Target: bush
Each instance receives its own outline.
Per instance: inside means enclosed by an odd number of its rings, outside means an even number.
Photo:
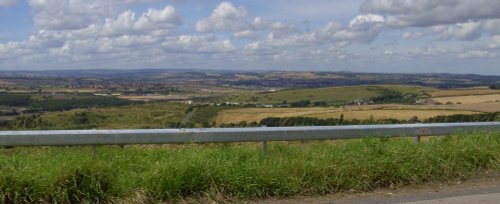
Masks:
[[[79,168],[71,172],[67,175],[62,176],[62,178],[57,182],[54,193],[53,201],[59,203],[106,203],[109,196],[109,188],[110,184],[108,178],[104,175],[98,171],[87,167]]]

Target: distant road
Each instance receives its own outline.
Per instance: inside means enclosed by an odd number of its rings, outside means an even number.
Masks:
[[[378,189],[372,192],[364,193],[346,193],[330,195],[322,197],[305,198],[278,200],[266,200],[255,202],[259,203],[300,204],[298,203],[338,204],[363,204],[367,203],[384,204],[406,203],[407,204],[481,204],[495,204],[500,203],[500,173],[496,173],[478,178],[468,180],[463,182],[426,184],[419,186],[404,187],[396,190],[384,189]]]
[[[197,110],[197,108],[193,108],[193,110],[192,110],[181,120],[181,124],[184,125],[188,123],[186,122],[190,122],[189,121]]]

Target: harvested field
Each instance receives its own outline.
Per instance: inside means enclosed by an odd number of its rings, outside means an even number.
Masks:
[[[500,112],[500,102],[492,102],[488,103],[483,103],[461,104],[450,104],[436,105],[432,104],[426,105],[413,105],[391,104],[382,104],[372,105],[350,106],[346,106],[347,109],[358,110],[463,110],[467,111],[486,112]]]
[[[338,118],[342,114],[344,114],[344,118],[349,119],[356,119],[363,120],[372,117],[375,119],[383,119],[392,118],[402,120],[407,120],[415,116],[421,119],[424,119],[440,115],[465,114],[473,114],[479,112],[459,110],[448,110],[444,109],[440,110],[413,110],[409,109],[381,110],[370,110],[354,109],[357,107],[350,107],[346,108],[255,108],[239,109],[225,110],[221,112],[216,116],[215,120],[217,124],[230,123],[238,123],[242,121],[251,122],[258,122],[263,119],[269,117],[311,117],[324,119],[325,118]]]
[[[480,89],[460,89],[446,90],[442,90],[430,92],[431,96],[434,97],[440,97],[459,96],[480,95],[496,94],[500,94],[500,90],[496,90],[484,88]]]
[[[444,104],[448,103],[459,104],[474,104],[483,103],[496,102],[500,102],[500,94],[491,94],[489,95],[476,95],[462,96],[444,97],[432,98],[433,101],[438,102]]]
[[[500,102],[489,102],[491,103],[467,104],[462,104],[452,105],[452,107],[454,107],[457,109],[467,110],[485,112],[500,112]]]

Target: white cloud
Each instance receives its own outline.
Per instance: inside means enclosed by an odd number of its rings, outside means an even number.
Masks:
[[[11,7],[17,4],[18,0],[0,0],[0,8],[4,7],[6,8]]]
[[[447,40],[451,39],[466,40],[474,40],[480,37],[482,32],[482,30],[481,23],[477,22],[469,22],[465,23],[458,23],[454,25],[448,26],[443,25],[439,26],[436,26],[432,27],[432,31],[433,29],[438,34],[441,39],[445,39]]]
[[[87,37],[107,37],[123,35],[136,35],[141,34],[164,35],[173,33],[177,27],[181,25],[181,18],[173,6],[167,6],[160,10],[152,9],[148,9],[148,11],[142,14],[141,17],[137,18],[135,12],[129,10],[125,11],[114,18],[106,18],[103,24],[92,24],[85,28],[77,30],[67,31],[67,33],[71,33],[72,36]]]
[[[35,25],[38,29],[51,30],[79,29],[87,27],[91,24],[99,22],[104,17],[112,16],[117,14],[119,6],[114,0],[107,1],[93,0],[53,0],[49,1],[45,0],[27,0],[32,9]]]
[[[405,34],[404,32],[401,38],[407,40],[413,39],[417,39],[423,37],[424,35],[424,33],[420,32],[415,32],[413,33],[409,32],[405,32]]]
[[[483,29],[488,32],[493,34],[494,35],[500,35],[500,19],[491,19],[489,20],[485,20],[483,23]]]
[[[436,34],[438,39],[445,40],[475,40],[481,37],[484,32],[488,32],[494,34],[500,33],[500,1],[496,0],[440,0],[438,1],[432,0],[365,0],[360,9],[363,13],[380,15],[385,17],[384,26],[389,29],[392,28],[421,27],[428,28],[427,31],[421,32],[403,34],[402,39],[412,39],[419,38],[424,34]]]
[[[148,9],[148,12],[142,15],[135,24],[134,27],[137,29],[153,29],[157,26],[159,25],[167,27],[174,27],[181,24],[181,19],[179,15],[177,13],[174,7],[170,6],[166,6],[163,10]]]
[[[487,48],[494,49],[500,49],[500,35],[494,35],[496,36],[492,36],[489,43],[488,42]]]
[[[488,51],[480,50],[471,50],[464,53],[459,54],[459,57],[462,58],[481,58],[490,57],[494,57],[497,55],[494,53],[492,53]]]
[[[177,52],[179,51],[191,53],[208,53],[212,54],[216,53],[234,51],[235,47],[230,40],[217,40],[214,36],[208,35],[203,36],[181,35],[181,36],[168,39],[164,42],[161,45],[165,51],[170,52]]]
[[[322,41],[332,41],[335,34],[343,29],[341,24],[338,22],[328,22],[327,25],[314,32],[314,34],[313,34],[316,39]]]
[[[180,17],[172,6],[167,6],[162,9],[149,9],[141,15],[136,15],[135,12],[128,10],[116,15],[90,24],[86,27],[69,29],[63,28],[40,29],[27,39],[15,44],[11,43],[4,44],[0,44],[0,52],[9,53],[9,60],[16,64],[21,65],[25,63],[40,63],[40,66],[45,63],[72,63],[76,63],[82,60],[96,61],[103,60],[111,60],[121,56],[126,58],[131,55],[142,56],[143,59],[149,59],[148,54],[155,50],[159,50],[164,39],[172,34],[181,23]],[[46,2],[31,2],[44,4]]]
[[[359,15],[352,20],[351,20],[347,29],[341,31],[336,33],[335,36],[337,39],[349,41],[372,42],[379,33],[383,27],[383,23],[385,22],[385,18],[382,16],[374,14],[368,14],[364,15]]]
[[[305,8],[296,7],[307,1],[293,2],[282,0],[270,2],[277,9],[284,7],[300,9],[295,14],[304,13],[300,15],[282,18],[289,13],[271,14],[257,3],[241,2],[249,7],[233,3],[209,1],[211,11],[204,18],[194,17],[198,15],[181,16],[174,7],[155,4],[145,4],[154,7],[139,13],[136,9],[144,6],[135,7],[130,5],[153,0],[111,0],[107,1],[93,0],[29,0],[35,27],[29,38],[15,42],[0,43],[0,66],[5,67],[28,67],[34,65],[42,67],[82,68],[147,67],[189,67],[193,68],[220,67],[230,68],[259,66],[266,67],[322,67],[359,66],[372,67],[372,61],[409,58],[424,64],[426,59],[441,63],[440,59],[470,61],[474,58],[493,61],[500,48],[500,18],[490,11],[497,3],[485,0],[478,0],[477,4],[491,3],[491,5],[470,9],[465,6],[477,1],[451,0],[399,0],[366,0],[359,14],[351,12],[336,21],[337,14],[324,15],[339,9],[326,6],[340,4],[359,5],[360,1],[343,0],[339,3],[326,0],[316,1]],[[194,11],[188,1],[175,2],[183,12]],[[383,38],[370,46],[363,43],[372,43],[381,33]],[[9,39],[12,34],[2,34],[1,40]],[[306,15],[318,8],[322,9],[317,13]],[[389,46],[382,45],[389,41],[395,41]],[[256,7],[258,16],[251,13]],[[400,42],[400,38],[413,41]],[[457,40],[470,40],[467,42],[457,42]],[[427,37],[436,37],[437,41]],[[337,64],[340,60],[345,64]]]
[[[244,27],[244,20],[247,15],[246,9],[242,6],[238,7],[239,8],[234,7],[232,3],[228,2],[222,2],[214,9],[212,13],[208,18],[200,20],[196,24],[196,29],[198,32],[231,31],[241,31]]]
[[[234,35],[235,38],[240,39],[245,39],[243,38],[251,39],[256,37],[256,35],[255,31],[249,30],[243,30],[245,31],[236,32]]]
[[[476,0],[472,1],[468,0],[441,0],[437,1],[433,0],[366,0],[361,6],[361,11],[365,13],[373,13],[387,16],[387,25],[399,27],[403,26],[424,26],[422,27],[446,24],[464,23],[470,21],[475,21],[483,19],[500,18],[500,1],[496,0]]]

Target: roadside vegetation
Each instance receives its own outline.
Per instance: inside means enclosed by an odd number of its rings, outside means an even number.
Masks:
[[[179,123],[185,115],[189,105],[174,103],[167,103],[158,102],[154,103],[138,104],[132,105],[90,109],[78,109],[61,112],[53,112],[42,114],[34,114],[26,116],[22,116],[10,121],[0,121],[0,129],[20,130],[25,129],[115,129],[123,128],[128,129],[139,128],[159,128],[172,127],[169,125]]]
[[[500,132],[479,132],[472,134],[430,138],[426,138],[421,144],[413,144],[410,138],[378,138],[298,143],[300,142],[270,142],[266,156],[261,154],[259,144],[251,143],[240,144],[174,145],[154,146],[98,147],[94,150],[90,147],[51,147],[0,149],[0,203],[31,203],[35,202],[66,203],[147,202],[153,201],[224,202],[233,202],[241,200],[303,196],[314,196],[349,191],[370,191],[378,187],[386,187],[395,188],[410,184],[419,184],[430,181],[460,180],[488,171],[500,171]]]

